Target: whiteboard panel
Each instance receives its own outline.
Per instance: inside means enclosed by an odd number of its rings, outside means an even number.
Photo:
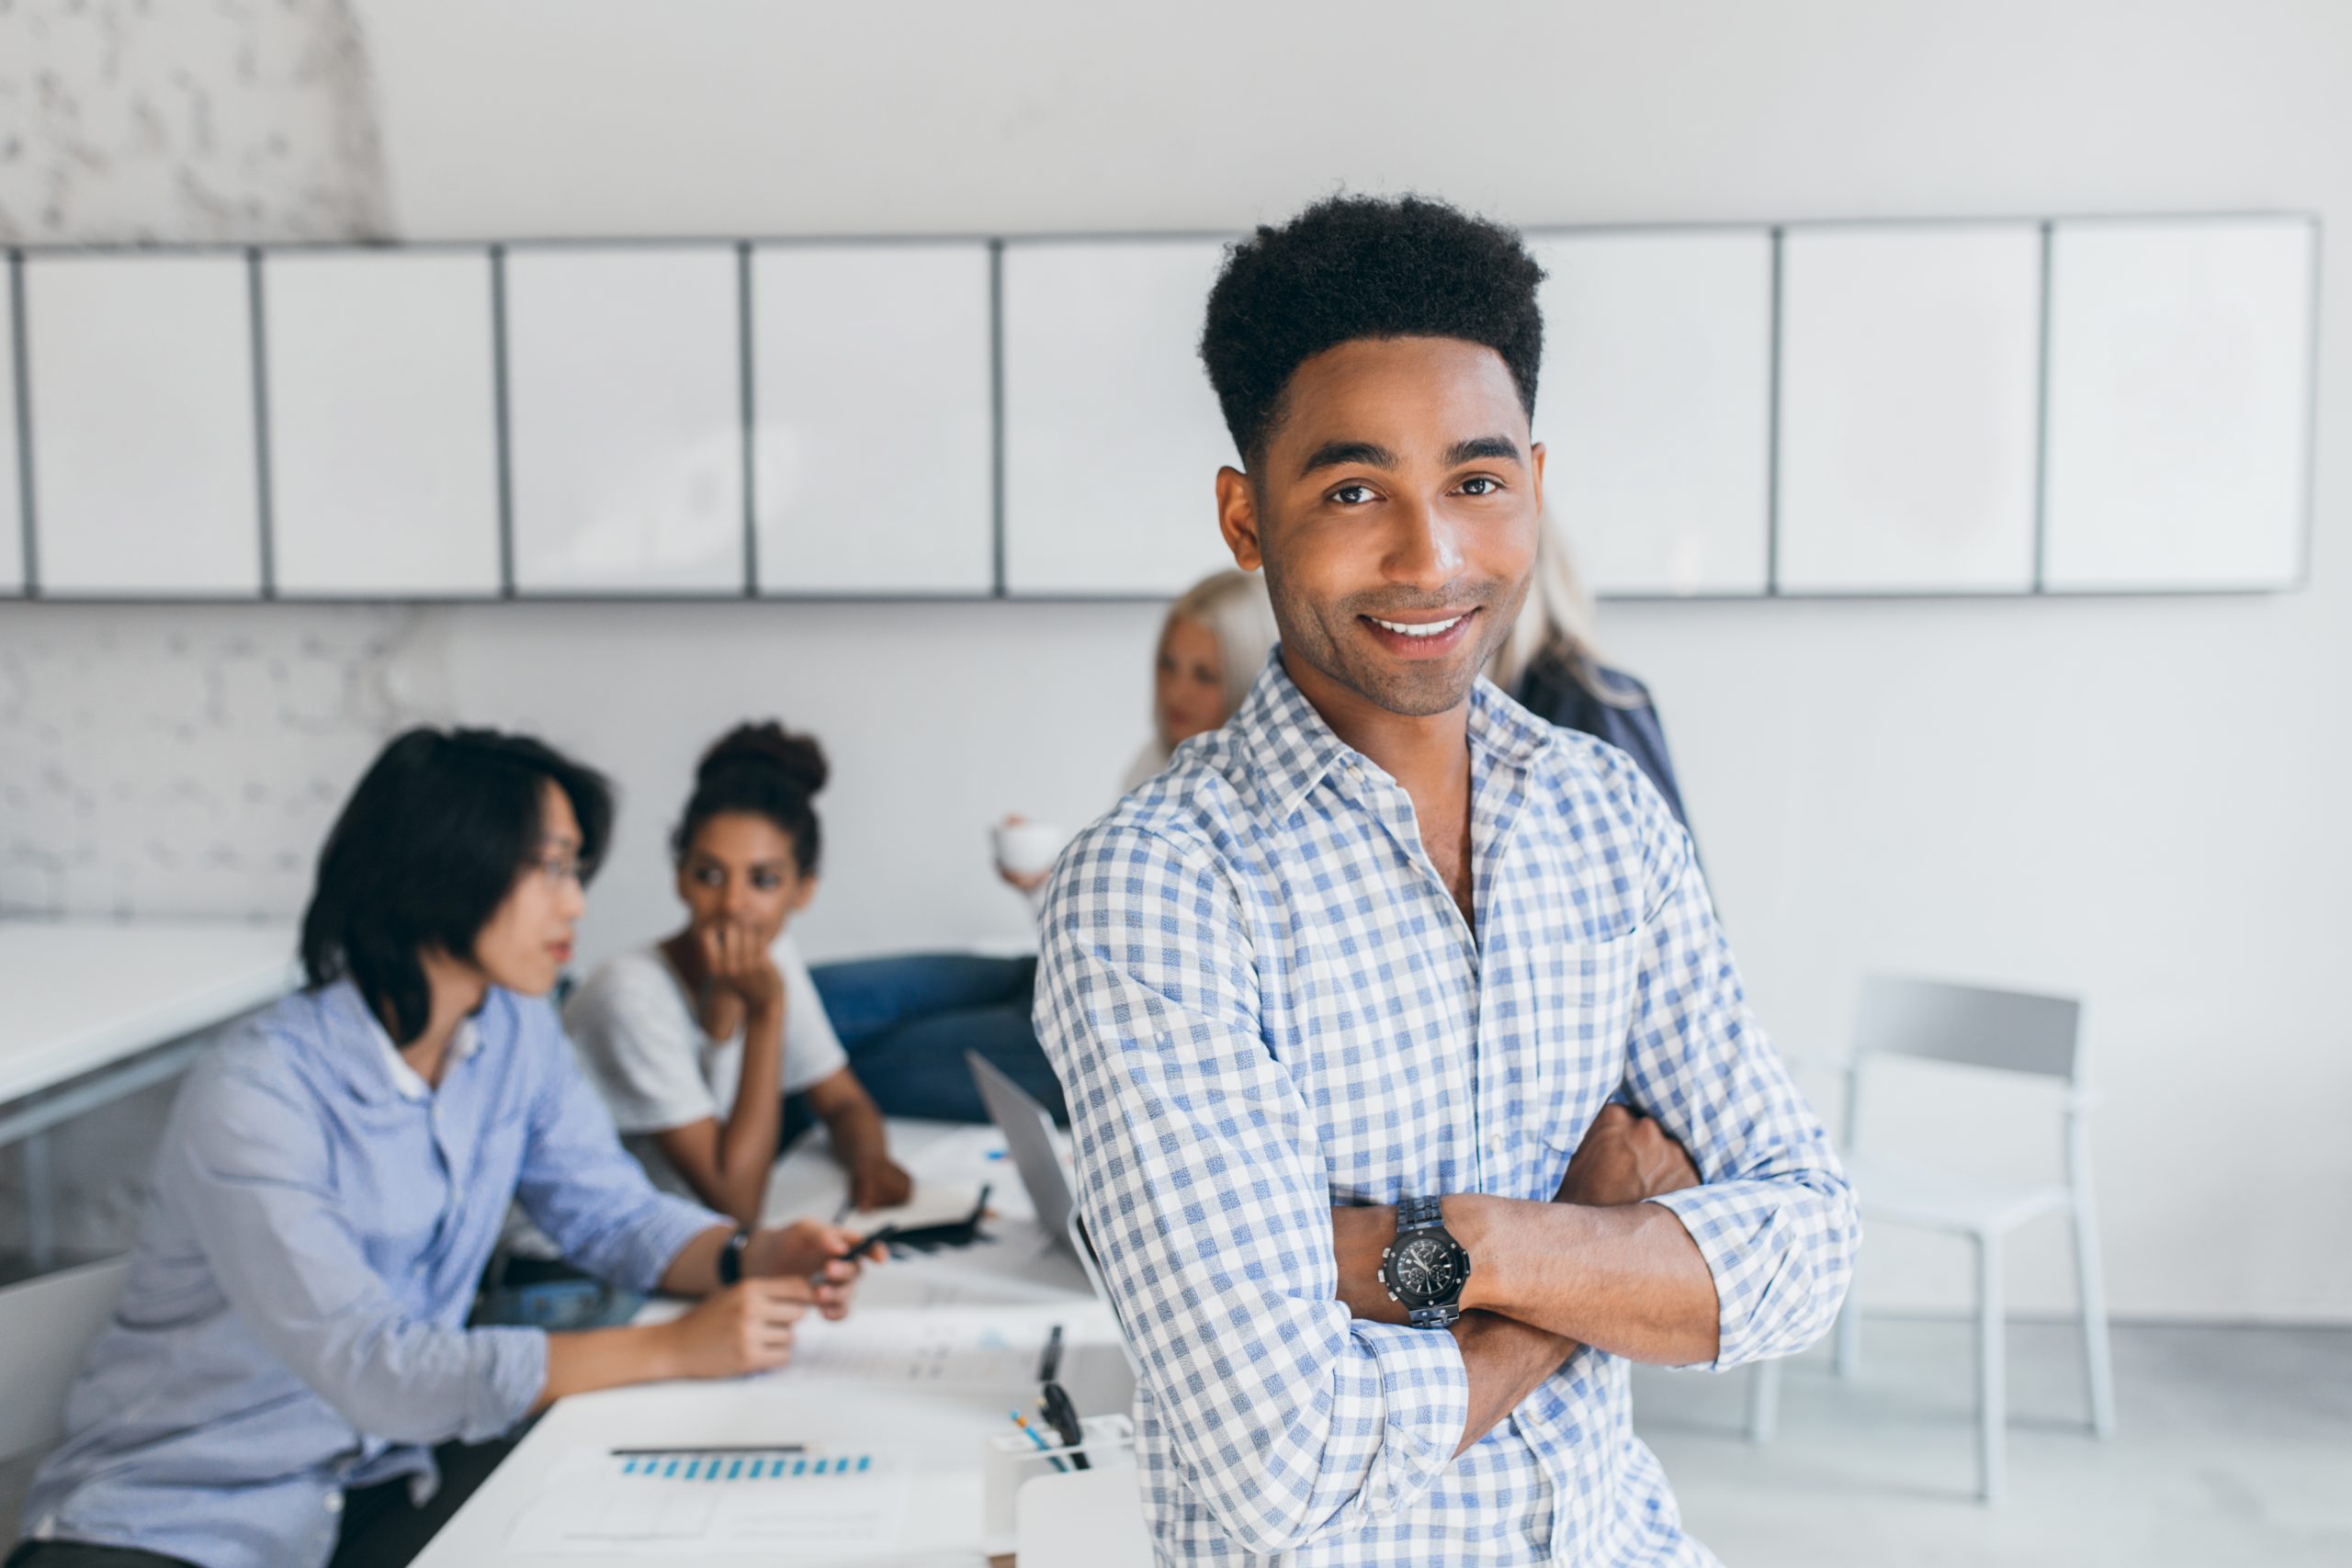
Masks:
[[[737,255],[732,246],[514,249],[507,253],[505,296],[515,588],[521,593],[741,594],[745,589],[741,330]]]
[[[21,595],[26,585],[20,460],[18,452],[19,426],[17,395],[15,311],[9,290],[0,288],[0,596]],[[9,278],[10,272],[0,269],[0,279]]]
[[[248,269],[239,254],[121,255],[28,256],[25,276],[37,553],[41,592],[57,596],[255,596],[260,591],[260,529]]]
[[[2307,219],[2058,223],[2052,230],[2049,443],[2044,556],[2046,587],[2077,590],[2291,587],[2301,575],[2306,501],[2316,230]]]
[[[752,254],[753,490],[759,587],[763,593],[935,592],[985,593],[994,589],[993,404],[989,254],[985,243],[760,246]]]
[[[1719,231],[1590,233],[1534,240],[1530,247],[1548,274],[1541,292],[1546,331],[1533,437],[1545,446],[1545,506],[1570,543],[1582,576],[1596,592],[1625,594],[1761,593],[1767,589],[1770,446],[1772,260],[1769,230]]]
[[[1207,293],[1223,260],[1221,241],[1008,242],[1002,256],[1006,584],[1013,593],[1172,594],[1231,561],[1218,531],[1214,480],[1220,466],[1239,465],[1197,353]]]
[[[1778,585],[1784,593],[2030,592],[2033,583],[2039,398],[2041,231],[2034,224],[1792,230],[1783,235]]]
[[[401,253],[280,253],[265,259],[265,311],[275,576],[281,595],[493,596],[502,589],[491,264],[486,251]]]

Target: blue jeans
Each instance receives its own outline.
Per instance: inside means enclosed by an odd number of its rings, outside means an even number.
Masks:
[[[1035,1037],[1032,1018],[1036,959],[938,953],[898,955],[812,966],[811,976],[857,1077],[886,1115],[977,1122],[989,1120],[964,1054],[974,1050],[1038,1100],[1064,1125],[1069,1121],[1063,1091]]]

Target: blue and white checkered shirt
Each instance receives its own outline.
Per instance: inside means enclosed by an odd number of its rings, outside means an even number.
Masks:
[[[1683,830],[1631,760],[1604,743],[1542,723],[1482,681],[1469,716],[1476,931],[1466,925],[1420,843],[1409,795],[1331,731],[1283,671],[1277,653],[1231,724],[1193,742],[1065,852],[1046,902],[1037,1014],[1040,1035],[1069,1093],[1082,1210],[1144,1373],[1136,1404],[1144,1493],[1162,1560],[1193,1563],[1702,1563],[1656,1459],[1631,1430],[1626,1364],[1585,1348],[1458,1460],[1468,1382],[1452,1335],[1354,1320],[1336,1299],[1329,1207],[1464,1191],[1549,1200],[1591,1119],[1621,1087],[1689,1149],[1706,1184],[1666,1198],[1704,1254],[1720,1297],[1719,1368],[1797,1350],[1823,1333],[1843,1296],[1859,1233],[1854,1204],[1824,1132],[1753,1018]]]

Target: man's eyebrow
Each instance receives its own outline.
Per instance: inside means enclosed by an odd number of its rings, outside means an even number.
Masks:
[[[1489,435],[1458,442],[1447,449],[1442,462],[1446,468],[1480,460],[1504,460],[1523,466],[1523,458],[1515,442],[1504,435]]]
[[[1360,465],[1392,470],[1400,465],[1395,454],[1375,443],[1351,440],[1336,440],[1327,442],[1309,455],[1300,469],[1302,476],[1328,468]]]

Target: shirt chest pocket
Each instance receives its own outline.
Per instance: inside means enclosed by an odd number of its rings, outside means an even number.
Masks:
[[[1525,953],[1528,1038],[1520,1055],[1528,1064],[1516,1083],[1514,1143],[1537,1168],[1518,1173],[1522,1184],[1544,1189],[1527,1196],[1548,1198],[1584,1133],[1624,1077],[1629,1043],[1639,1015],[1644,933],[1636,932],[1599,942],[1554,940],[1534,943]]]

